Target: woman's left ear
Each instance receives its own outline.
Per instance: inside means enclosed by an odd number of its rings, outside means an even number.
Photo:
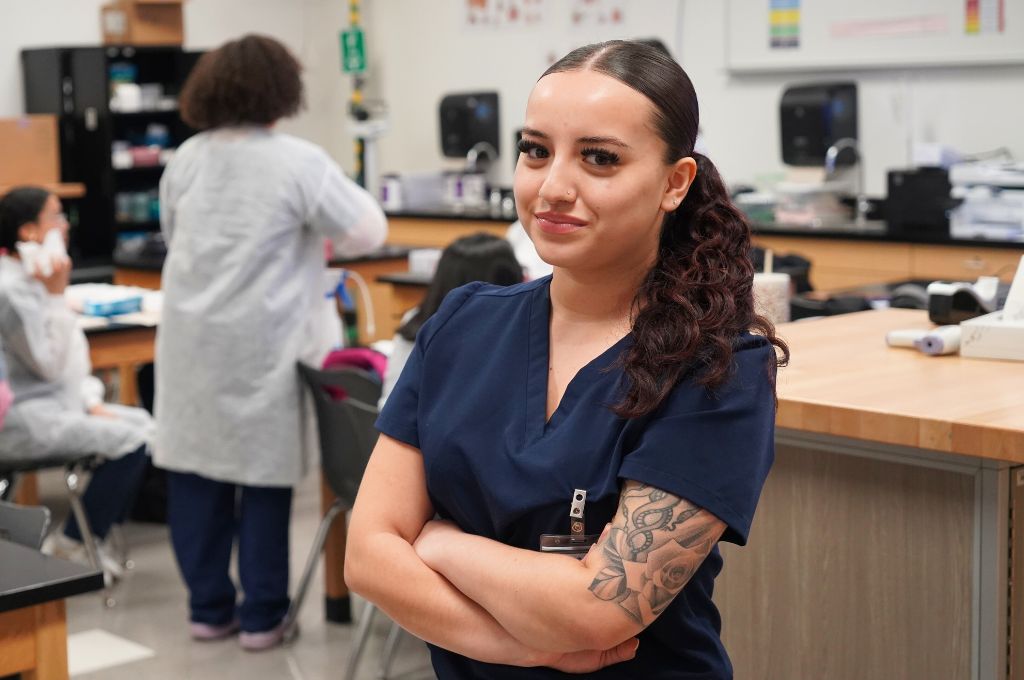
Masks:
[[[671,167],[665,192],[663,196],[662,210],[666,212],[672,212],[680,206],[691,186],[696,176],[697,168],[696,161],[690,157],[685,157],[680,159]]]

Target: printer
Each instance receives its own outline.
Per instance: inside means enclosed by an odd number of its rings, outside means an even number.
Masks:
[[[1024,240],[1024,162],[996,161],[975,161],[951,165],[950,172],[951,196],[962,203],[950,212],[950,233],[955,238],[982,238],[1004,240]]]

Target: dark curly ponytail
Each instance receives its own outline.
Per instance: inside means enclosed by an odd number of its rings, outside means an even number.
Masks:
[[[621,360],[627,379],[627,393],[613,409],[620,417],[639,417],[655,410],[680,380],[689,376],[711,390],[725,383],[732,371],[733,341],[746,330],[764,336],[777,350],[774,360],[779,367],[787,363],[790,350],[775,334],[773,323],[754,312],[752,289],[754,268],[749,258],[750,231],[748,222],[732,203],[717,170],[707,157],[694,152],[699,116],[696,95],[689,77],[673,59],[654,47],[631,41],[611,41],[578,48],[556,63],[544,74],[587,69],[613,77],[647,97],[655,106],[654,126],[667,147],[664,161],[669,165],[689,155],[697,161],[697,174],[680,208],[664,217],[657,261],[648,273],[634,299],[633,344]]]

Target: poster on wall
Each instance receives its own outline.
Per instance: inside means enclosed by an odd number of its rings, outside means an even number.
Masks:
[[[965,34],[973,35],[1004,33],[1006,20],[1005,15],[1005,0],[965,0],[966,15],[965,20]]]
[[[484,29],[488,30],[537,27],[543,23],[544,19],[546,0],[466,0],[465,26],[472,29]]]
[[[798,48],[800,44],[800,0],[770,0],[769,24],[769,45],[771,49],[789,49]]]
[[[733,73],[836,70],[867,68],[898,69],[927,66],[1024,65],[1024,0],[857,0],[853,3],[834,0],[727,0],[726,37],[725,41],[727,69]]]
[[[624,23],[625,13],[623,0],[573,0],[570,12],[570,23],[573,29],[611,28],[620,26]]]

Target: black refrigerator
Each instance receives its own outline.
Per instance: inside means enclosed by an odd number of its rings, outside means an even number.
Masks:
[[[110,264],[118,236],[159,231],[157,189],[162,171],[174,148],[195,132],[180,120],[177,102],[184,81],[202,53],[174,47],[89,46],[28,49],[22,51],[25,113],[58,115],[62,182],[81,182],[86,188],[85,196],[72,202],[68,209],[71,226],[69,251],[77,266]]]

